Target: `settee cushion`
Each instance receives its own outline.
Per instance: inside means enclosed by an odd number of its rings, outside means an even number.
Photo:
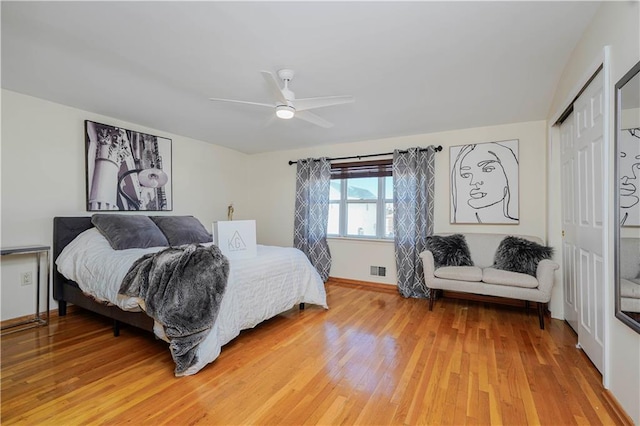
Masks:
[[[494,261],[494,268],[506,271],[522,273],[535,277],[538,264],[542,259],[550,259],[553,254],[553,248],[539,244],[523,238],[512,236],[507,236],[501,242],[496,251]]]
[[[496,269],[491,267],[482,269],[482,281],[489,284],[505,285],[507,286],[527,288],[534,288],[538,287],[538,283],[537,279],[527,274]]]
[[[633,279],[621,279],[620,296],[629,298],[640,299],[640,279],[637,278]]]
[[[452,234],[454,235],[445,236],[433,235],[426,238],[426,249],[432,252],[434,260],[435,269],[444,266],[473,266],[473,264],[465,238],[462,234]]]
[[[434,276],[444,279],[448,279],[461,281],[478,282],[482,281],[483,273],[481,268],[474,266],[446,266],[438,268],[434,272]]]
[[[622,311],[629,312],[640,313],[640,299],[633,298],[621,297],[620,300],[620,306]]]
[[[640,277],[640,239],[630,237],[620,238],[620,276],[627,279]]]

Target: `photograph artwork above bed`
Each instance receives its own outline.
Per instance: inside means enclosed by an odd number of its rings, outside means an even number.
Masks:
[[[171,139],[164,138],[109,125],[85,120],[87,211],[106,211],[110,210],[129,211],[172,211],[172,160]]]
[[[82,292],[99,301],[115,305],[119,310],[135,312],[147,307],[147,315],[152,316],[154,321],[153,329],[156,336],[168,342],[176,365],[175,376],[193,375],[219,356],[222,346],[238,336],[241,330],[255,327],[259,323],[288,310],[302,303],[327,307],[324,285],[319,275],[302,252],[290,247],[258,246],[256,258],[228,260],[228,275],[223,286],[225,263],[219,255],[219,250],[212,242],[191,244],[170,248],[166,246],[116,249],[99,229],[86,222],[88,218],[54,218],[54,255],[59,253],[55,261],[57,268],[54,284],[55,299],[64,302],[65,286],[78,286]],[[188,298],[192,294],[184,282],[189,282],[195,294],[208,294],[203,300],[219,305],[217,315],[209,327],[199,333],[180,334],[175,326],[185,320],[194,310],[193,306],[185,311],[165,309],[163,301],[154,294],[139,274],[152,261],[185,263],[189,260],[203,259],[216,270],[179,269],[175,275],[165,277],[160,286],[174,286],[179,297]],[[196,347],[185,356],[179,355],[180,343],[197,342]],[[75,236],[59,230],[63,226],[67,229],[76,229]],[[73,228],[74,219],[78,220],[80,226]],[[212,280],[206,277],[218,277]]]

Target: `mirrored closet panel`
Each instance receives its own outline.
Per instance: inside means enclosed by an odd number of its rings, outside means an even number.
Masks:
[[[640,334],[640,63],[638,63],[615,85],[616,107],[615,151],[616,155],[615,172],[615,197],[616,201],[615,212],[615,289],[616,317]]]

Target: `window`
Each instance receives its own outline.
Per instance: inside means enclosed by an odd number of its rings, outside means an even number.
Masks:
[[[393,239],[393,182],[391,166],[392,160],[367,161],[354,163],[333,164],[330,188],[328,235],[333,236],[386,239]]]

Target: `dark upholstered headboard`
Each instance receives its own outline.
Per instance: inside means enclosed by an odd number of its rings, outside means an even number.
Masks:
[[[53,261],[55,261],[63,249],[78,235],[88,229],[92,228],[91,217],[54,217],[53,228]],[[53,287],[54,299],[61,300],[61,283],[69,281],[60,274],[54,265],[53,272]]]
[[[59,315],[66,316],[66,304],[71,303],[80,307],[110,318],[114,320],[114,335],[119,335],[119,323],[125,323],[149,331],[153,331],[153,319],[142,312],[134,312],[124,311],[115,306],[103,304],[85,296],[76,283],[67,279],[57,271],[54,263],[53,272],[53,298],[59,302]],[[65,247],[77,236],[86,230],[92,228],[91,217],[54,217],[53,228],[53,258],[54,262]]]
[[[70,243],[73,239],[86,230],[92,228],[91,217],[54,217],[53,238],[53,258],[55,259],[66,245]]]

